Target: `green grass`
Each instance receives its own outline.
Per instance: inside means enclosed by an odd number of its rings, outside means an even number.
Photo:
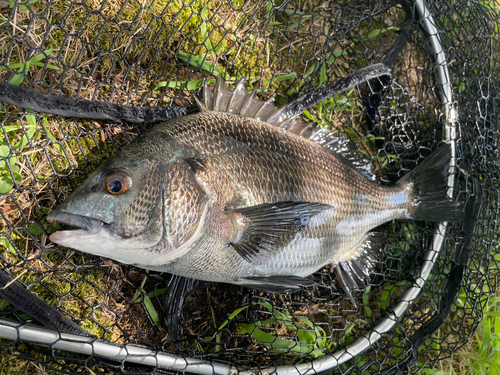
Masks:
[[[292,316],[289,310],[285,309],[281,311],[276,308],[266,301],[252,302],[253,307],[265,312],[268,318],[251,324],[243,323],[237,325],[241,328],[234,334],[248,336],[254,341],[269,348],[269,353],[283,353],[288,356],[298,356],[306,354],[314,358],[323,356],[325,353],[329,352],[334,345],[330,340],[324,329],[316,325],[306,316]],[[228,317],[218,328],[216,333],[207,337],[198,343],[198,350],[205,351],[204,343],[209,343],[215,340],[218,344],[220,341],[220,332],[225,328],[231,325],[240,314],[245,315],[245,311],[250,308],[250,304],[246,304],[232,312]],[[281,335],[285,334],[294,339],[284,339],[276,336],[279,330]],[[220,350],[219,346],[215,345],[215,353]],[[214,348],[211,344],[208,348]]]
[[[495,296],[489,299],[484,311],[484,316],[471,340],[463,347],[456,352],[449,358],[438,362],[435,368],[422,370],[418,375],[500,375],[500,287]]]
[[[18,132],[22,134],[20,140],[11,144],[12,150],[17,153],[22,153],[30,141],[39,139],[45,135],[51,142],[57,142],[55,137],[46,126],[47,122],[45,118],[42,122],[41,129],[37,126],[37,122],[35,116],[27,114],[25,118],[27,125],[18,124],[5,126],[6,133],[14,133]],[[11,150],[6,139],[0,139],[0,159],[5,159],[0,161],[0,193],[4,194],[9,193],[14,186],[14,181],[18,184],[22,183],[23,177],[20,173],[19,161],[16,155],[11,156]],[[18,73],[11,79],[9,83],[16,86],[21,85],[31,66],[44,67],[43,60],[52,54],[53,50],[51,46],[49,49],[35,56],[26,62],[14,63],[7,65],[8,68],[13,70],[18,69]],[[46,64],[47,69],[56,70],[63,70],[51,64]],[[62,149],[60,145],[55,143],[57,150],[62,153]],[[7,69],[3,65],[0,69]]]

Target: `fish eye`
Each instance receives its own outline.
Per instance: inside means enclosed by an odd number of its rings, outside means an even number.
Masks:
[[[124,193],[129,190],[132,185],[132,180],[129,175],[122,171],[114,171],[105,176],[103,182],[103,189],[108,193],[114,195],[119,195]]]

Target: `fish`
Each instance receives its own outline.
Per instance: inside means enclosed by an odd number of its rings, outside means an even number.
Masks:
[[[58,231],[49,237],[53,243],[146,269],[204,281],[229,283],[272,293],[286,293],[316,284],[310,275],[325,267],[330,267],[348,298],[355,304],[353,292],[364,288],[376,266],[381,245],[371,233],[374,228],[393,220],[460,221],[464,219],[463,206],[447,195],[452,146],[444,144],[393,185],[382,185],[367,177],[362,168],[333,146],[338,138],[329,130],[306,123],[298,116],[286,116],[287,107],[277,108],[272,98],[266,101],[256,98],[256,91],[248,93],[241,79],[231,91],[224,79],[219,78],[213,91],[204,83],[202,100],[196,100],[200,112],[162,122],[138,137],[87,178],[67,199],[47,216],[49,221],[68,225],[76,229]]]

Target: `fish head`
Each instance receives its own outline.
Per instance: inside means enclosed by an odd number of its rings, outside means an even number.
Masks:
[[[169,263],[177,259],[189,250],[193,237],[199,234],[200,220],[205,211],[205,193],[190,186],[190,181],[194,181],[194,175],[189,165],[180,158],[170,157],[164,153],[161,157],[138,158],[136,154],[129,152],[121,152],[92,174],[60,205],[48,215],[48,220],[76,227],[76,229],[58,231],[50,236],[51,241],[63,246],[89,253],[110,258],[126,264],[134,264],[146,268]]]

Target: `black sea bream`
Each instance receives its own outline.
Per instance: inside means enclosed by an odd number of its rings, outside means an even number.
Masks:
[[[374,264],[376,250],[370,243],[369,230],[394,219],[460,221],[463,217],[462,207],[446,195],[451,152],[449,145],[444,145],[393,186],[383,186],[369,180],[335,153],[313,140],[324,140],[328,133],[326,129],[311,133],[299,119],[283,119],[282,112],[269,101],[264,102],[247,93],[241,81],[232,92],[223,80],[219,80],[214,94],[205,85],[204,102],[198,102],[200,113],[177,118],[161,123],[139,137],[88,178],[67,200],[49,215],[49,220],[67,224],[81,229],[57,232],[49,238],[58,244],[144,268],[202,280],[232,283],[271,292],[285,292],[314,283],[306,277],[328,265],[333,269],[351,299],[350,289],[362,288]]]

